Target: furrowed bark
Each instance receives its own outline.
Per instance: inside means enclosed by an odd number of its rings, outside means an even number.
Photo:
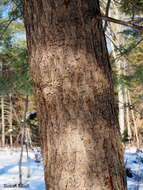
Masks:
[[[114,94],[111,79],[111,68],[109,62],[105,39],[101,21],[97,21],[93,14],[100,15],[99,2],[92,0],[85,1],[75,0],[68,1],[60,0],[36,0],[25,0],[24,7],[24,14],[28,45],[30,62],[30,66],[33,78],[33,84],[37,101],[37,108],[39,115],[43,140],[43,148],[45,163],[45,172],[46,188],[49,190],[88,190],[126,190],[126,184],[124,176],[123,159],[123,155],[118,126],[117,115],[114,100]]]

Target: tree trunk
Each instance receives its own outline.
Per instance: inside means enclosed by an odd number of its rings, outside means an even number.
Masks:
[[[28,102],[29,104],[28,94],[25,98],[25,103],[24,101],[25,105],[24,103],[24,108],[23,123],[21,125],[21,150],[19,164],[19,183],[20,185],[24,184],[21,182],[23,181],[22,178],[23,177],[22,170],[22,165],[23,153],[24,149],[24,145],[26,142],[27,144],[25,135],[27,126],[26,119],[26,115],[28,111]]]
[[[9,108],[9,123],[10,137],[10,145],[12,148],[13,144],[13,137],[11,133],[12,133],[13,127],[13,123],[12,125],[13,121],[13,112],[12,105],[13,107],[12,102],[12,96],[10,93],[9,98],[10,103]]]
[[[125,108],[126,120],[126,124],[128,132],[128,136],[130,140],[132,137],[131,123],[130,120],[130,112],[128,104],[129,104],[128,90],[129,89],[125,88],[125,95],[124,93],[125,97],[125,101],[124,99],[125,104]]]
[[[1,131],[2,129],[1,133],[2,137],[1,141],[2,143],[1,142],[3,148],[5,145],[5,121],[4,108],[4,96],[2,96],[1,99]]]
[[[101,22],[96,20],[96,15],[100,15],[99,2],[92,0],[85,1],[75,0],[37,0],[25,0],[24,7],[24,14],[30,60],[30,65],[33,77],[33,82],[37,103],[43,139],[43,145],[45,164],[45,172],[46,188],[49,190],[88,190],[122,190],[126,189],[126,181],[124,175],[122,145],[121,147],[118,125],[117,114],[114,102],[114,96],[111,78],[111,68],[109,63],[107,50]]]
[[[111,22],[108,28],[107,33],[109,33],[110,38],[114,44],[112,43],[111,44],[113,55],[115,62],[116,70],[118,78],[119,81],[117,91],[118,89],[118,105],[119,111],[118,115],[120,130],[120,131],[123,136],[126,127],[125,126],[125,110],[124,106],[125,100],[125,96],[124,91],[125,93],[125,88],[122,83],[121,85],[120,78],[123,74],[124,74],[127,63],[125,62],[127,62],[124,57],[119,56],[120,53],[119,50],[117,52],[117,46],[120,50],[120,46],[124,45],[125,44],[124,39],[121,34],[120,32],[123,30],[123,26],[119,26],[112,23]],[[121,19],[121,13],[119,9],[119,5],[116,2],[112,1],[111,6],[111,10],[109,16],[114,15],[117,19]]]
[[[131,109],[131,114],[134,128],[136,140],[137,145],[136,145],[139,150],[140,148],[139,135],[138,131],[138,127],[136,123],[135,114],[134,116],[134,111],[135,110]],[[129,91],[127,91],[128,95],[129,103],[129,105],[132,105],[132,103]]]

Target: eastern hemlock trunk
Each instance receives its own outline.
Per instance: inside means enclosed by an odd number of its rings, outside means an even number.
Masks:
[[[116,109],[115,106],[113,89],[111,79],[111,72],[106,45],[105,38],[102,28],[102,23],[96,20],[96,15],[100,15],[99,2],[92,0],[51,0],[25,0],[24,5],[24,15],[30,62],[30,67],[32,72],[34,89],[37,100],[37,107],[39,114],[43,139],[43,147],[45,162],[45,171],[46,189],[51,190],[126,190],[126,181],[124,176],[123,157],[122,147],[120,141]]]

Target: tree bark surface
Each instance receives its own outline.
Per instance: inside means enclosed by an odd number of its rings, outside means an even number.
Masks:
[[[24,15],[30,61],[30,66],[33,78],[34,91],[37,99],[37,107],[39,114],[43,139],[43,147],[45,163],[45,171],[46,189],[52,190],[125,190],[126,186],[123,163],[123,155],[118,126],[117,115],[114,100],[114,95],[111,78],[111,68],[109,63],[107,49],[101,21],[96,21],[96,16],[100,15],[99,4],[98,0],[41,0],[24,0]]]

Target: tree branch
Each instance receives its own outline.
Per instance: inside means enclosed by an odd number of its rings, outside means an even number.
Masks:
[[[137,47],[143,40],[143,38],[141,38],[135,45],[134,43],[134,47],[133,45],[130,51]]]
[[[0,34],[0,39],[1,41],[5,33],[9,27],[11,23],[21,17],[19,16],[21,15],[17,16],[19,15],[14,16],[16,17],[10,18],[6,21],[8,22],[6,26],[4,28]],[[14,1],[13,2],[15,5],[16,6],[14,10],[18,9],[19,7],[20,9],[21,4],[22,3],[18,4]]]
[[[133,110],[140,115],[140,119],[142,119],[143,117],[143,112],[137,109],[134,105],[129,103],[130,102],[124,103],[120,101],[117,101],[122,104],[123,104],[124,107],[128,107],[130,109],[128,110]]]
[[[96,19],[101,20],[108,21],[106,22],[111,22],[122,25],[133,28],[139,30],[143,30],[143,26],[137,25],[129,21],[124,21],[116,19],[110,17],[104,16],[100,15],[102,16],[97,15],[99,16],[96,16]]]
[[[0,36],[0,41],[3,37],[3,36],[7,30],[9,26],[14,20],[12,18],[5,27],[2,32]]]
[[[108,0],[105,13],[105,16],[108,17],[110,7],[111,1],[112,0]],[[104,30],[105,32],[108,25],[108,22],[106,21],[105,20]]]
[[[0,39],[1,41],[5,33],[9,27],[12,22],[19,18],[19,16],[16,17],[11,19],[10,19],[5,27],[0,35]]]

